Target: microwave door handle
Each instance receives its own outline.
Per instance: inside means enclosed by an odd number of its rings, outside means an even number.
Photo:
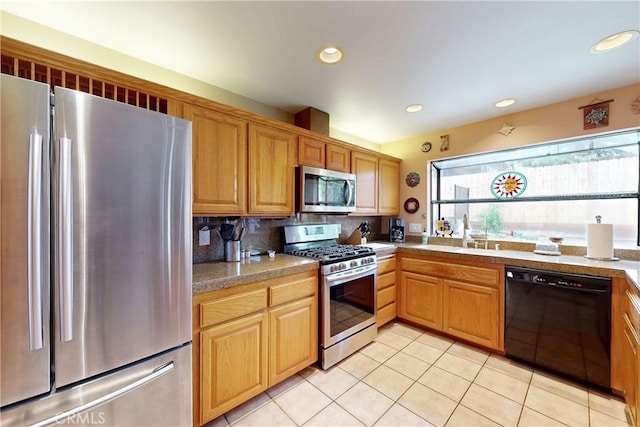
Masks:
[[[353,190],[351,185],[349,181],[347,179],[345,182],[345,188],[346,192],[344,190],[343,193],[344,194],[346,193],[345,201],[345,205],[350,207],[353,197]]]

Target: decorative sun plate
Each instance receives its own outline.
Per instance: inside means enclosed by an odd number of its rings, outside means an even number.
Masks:
[[[415,198],[409,198],[405,201],[404,206],[404,208],[407,213],[412,214],[418,211],[420,204],[419,206],[419,201]]]
[[[507,171],[509,172],[504,172],[496,176],[491,183],[491,192],[495,198],[502,199],[512,199],[520,196],[525,190],[527,186],[527,178],[521,173],[513,171]]]
[[[416,172],[410,172],[406,177],[406,184],[410,187],[414,188],[413,187],[417,186],[420,182],[420,175]]]

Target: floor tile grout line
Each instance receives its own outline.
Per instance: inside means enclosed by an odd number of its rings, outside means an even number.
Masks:
[[[462,397],[456,403],[456,405],[445,423],[449,421],[451,417],[460,406],[486,418],[489,418],[462,404],[462,401],[467,394],[472,384],[502,396],[520,405],[520,413],[518,419],[518,424],[520,423],[524,408],[548,417],[559,423],[560,421],[554,418],[529,407],[525,404],[533,383],[533,376],[537,369],[533,369],[527,385],[527,390],[525,394],[524,400],[521,404],[497,392],[487,388],[475,382],[485,366],[493,371],[507,376],[511,379],[522,382],[524,381],[487,364],[492,355],[503,356],[496,353],[490,352],[482,364],[469,358],[448,352],[455,344],[459,343],[465,345],[466,343],[455,340],[445,349],[439,348],[422,341],[418,341],[422,336],[428,335],[423,332],[413,338],[391,330],[393,328],[386,328],[385,331],[389,331],[408,339],[410,341],[399,349],[391,346],[383,342],[377,341],[376,342],[394,350],[394,354],[381,362],[365,354],[360,355],[367,357],[379,365],[361,378],[355,377],[357,381],[334,399],[329,396],[308,380],[318,373],[313,373],[307,377],[300,375],[302,380],[278,396],[282,395],[298,385],[303,381],[306,381],[330,400],[330,402],[304,422],[306,423],[321,412],[334,403],[351,415],[360,422],[362,421],[337,402],[336,400],[361,382],[375,390],[393,402],[391,406],[372,423],[378,422],[396,403],[401,406],[421,419],[428,421],[418,414],[398,402],[407,392],[412,387],[417,383],[429,389],[450,400],[453,400],[425,384],[420,383],[418,380],[436,364],[446,353],[464,360],[469,363],[473,363],[481,366],[480,370],[476,373],[471,381],[454,373],[440,367],[436,367],[448,373],[470,382]],[[411,384],[396,400],[390,397],[365,382],[364,379],[382,365],[394,371],[403,376],[412,380]],[[421,361],[428,365],[424,373],[414,379],[397,370],[385,364],[401,351],[405,355]],[[414,342],[417,342],[442,352],[431,364],[408,353],[402,351]],[[273,401],[280,410],[296,425],[298,425],[284,409],[265,390],[264,392],[268,399],[266,402],[234,421],[234,424],[230,423],[227,414],[223,414],[225,422],[229,425],[236,424],[251,414]],[[596,410],[591,407],[591,388],[587,387],[587,407],[589,423],[591,422],[591,410],[602,414],[623,422],[628,422],[608,413]],[[580,403],[552,391],[536,386],[542,390],[575,403]],[[350,375],[354,376],[347,370],[340,368]],[[545,374],[546,371],[539,370]]]

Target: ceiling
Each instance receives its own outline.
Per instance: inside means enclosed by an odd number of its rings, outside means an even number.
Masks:
[[[331,128],[380,144],[407,139],[461,125],[640,82],[640,36],[624,47],[605,53],[591,54],[588,49],[602,38],[624,30],[640,29],[640,2],[636,1],[414,1],[410,2],[388,1],[288,1],[284,2],[206,1],[18,2],[1,0],[1,8],[16,15],[292,113],[311,105],[330,114]],[[337,65],[323,65],[315,59],[315,50],[330,43],[344,47],[345,59]],[[517,104],[500,110],[492,105],[502,98],[517,98]],[[404,108],[413,102],[425,105],[421,113],[407,113]]]

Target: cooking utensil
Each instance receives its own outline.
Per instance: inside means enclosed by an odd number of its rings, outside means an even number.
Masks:
[[[234,235],[233,240],[238,241],[240,240],[240,236],[244,228],[245,227],[237,226],[236,226],[234,231]]]
[[[220,232],[221,238],[225,241],[229,241],[233,240],[234,235],[235,225],[230,223],[224,223],[220,225]]]

